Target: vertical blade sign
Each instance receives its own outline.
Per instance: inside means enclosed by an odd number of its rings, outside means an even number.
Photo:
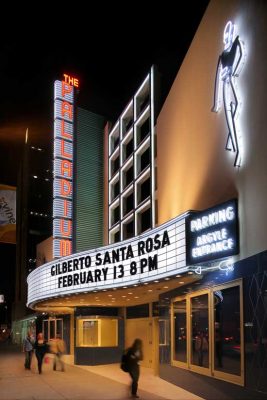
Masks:
[[[54,173],[53,196],[53,254],[54,258],[66,256],[72,254],[72,212],[73,190],[73,147],[74,125],[74,111],[75,87],[78,87],[78,80],[69,76],[64,73],[64,80],[60,81],[55,81],[54,86]]]

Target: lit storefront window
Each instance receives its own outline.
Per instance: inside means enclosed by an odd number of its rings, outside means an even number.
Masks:
[[[99,318],[81,317],[77,317],[77,324],[76,347],[114,347],[118,346],[118,320],[113,318]]]

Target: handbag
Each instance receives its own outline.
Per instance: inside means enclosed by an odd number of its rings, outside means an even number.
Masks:
[[[125,372],[129,372],[129,355],[128,350],[125,350],[122,355],[121,359],[120,368]]]
[[[49,357],[47,356],[44,357],[44,362],[45,364],[49,364]]]

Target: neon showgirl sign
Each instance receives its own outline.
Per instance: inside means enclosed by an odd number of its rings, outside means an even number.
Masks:
[[[218,60],[215,80],[214,95],[214,100],[212,110],[214,112],[218,112],[221,107],[221,98],[222,96],[224,110],[227,124],[228,132],[227,140],[225,149],[235,153],[234,167],[240,167],[241,163],[241,137],[238,125],[238,118],[240,106],[240,100],[237,94],[236,78],[239,76],[244,62],[244,52],[243,45],[236,33],[236,27],[230,20],[225,27],[223,36],[224,48]]]

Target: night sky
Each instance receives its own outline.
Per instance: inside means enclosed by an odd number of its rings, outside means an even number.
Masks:
[[[42,145],[52,140],[53,130],[53,82],[65,73],[78,77],[80,81],[79,105],[89,110],[105,116],[112,121],[116,120],[147,74],[152,64],[156,64],[162,77],[162,95],[166,97],[208,4],[208,0],[193,0],[184,2],[166,1],[160,3],[130,2],[100,2],[92,7],[90,3],[71,3],[67,6],[62,3],[62,9],[57,10],[44,3],[36,9],[27,10],[26,5],[20,16],[20,10],[11,10],[6,14],[2,13],[0,54],[1,91],[0,100],[0,183],[16,185],[17,172],[26,129],[28,126],[30,142]],[[0,294],[5,290],[9,303],[13,295],[11,288],[14,275],[15,246],[0,244],[1,270],[6,271],[0,278]]]

